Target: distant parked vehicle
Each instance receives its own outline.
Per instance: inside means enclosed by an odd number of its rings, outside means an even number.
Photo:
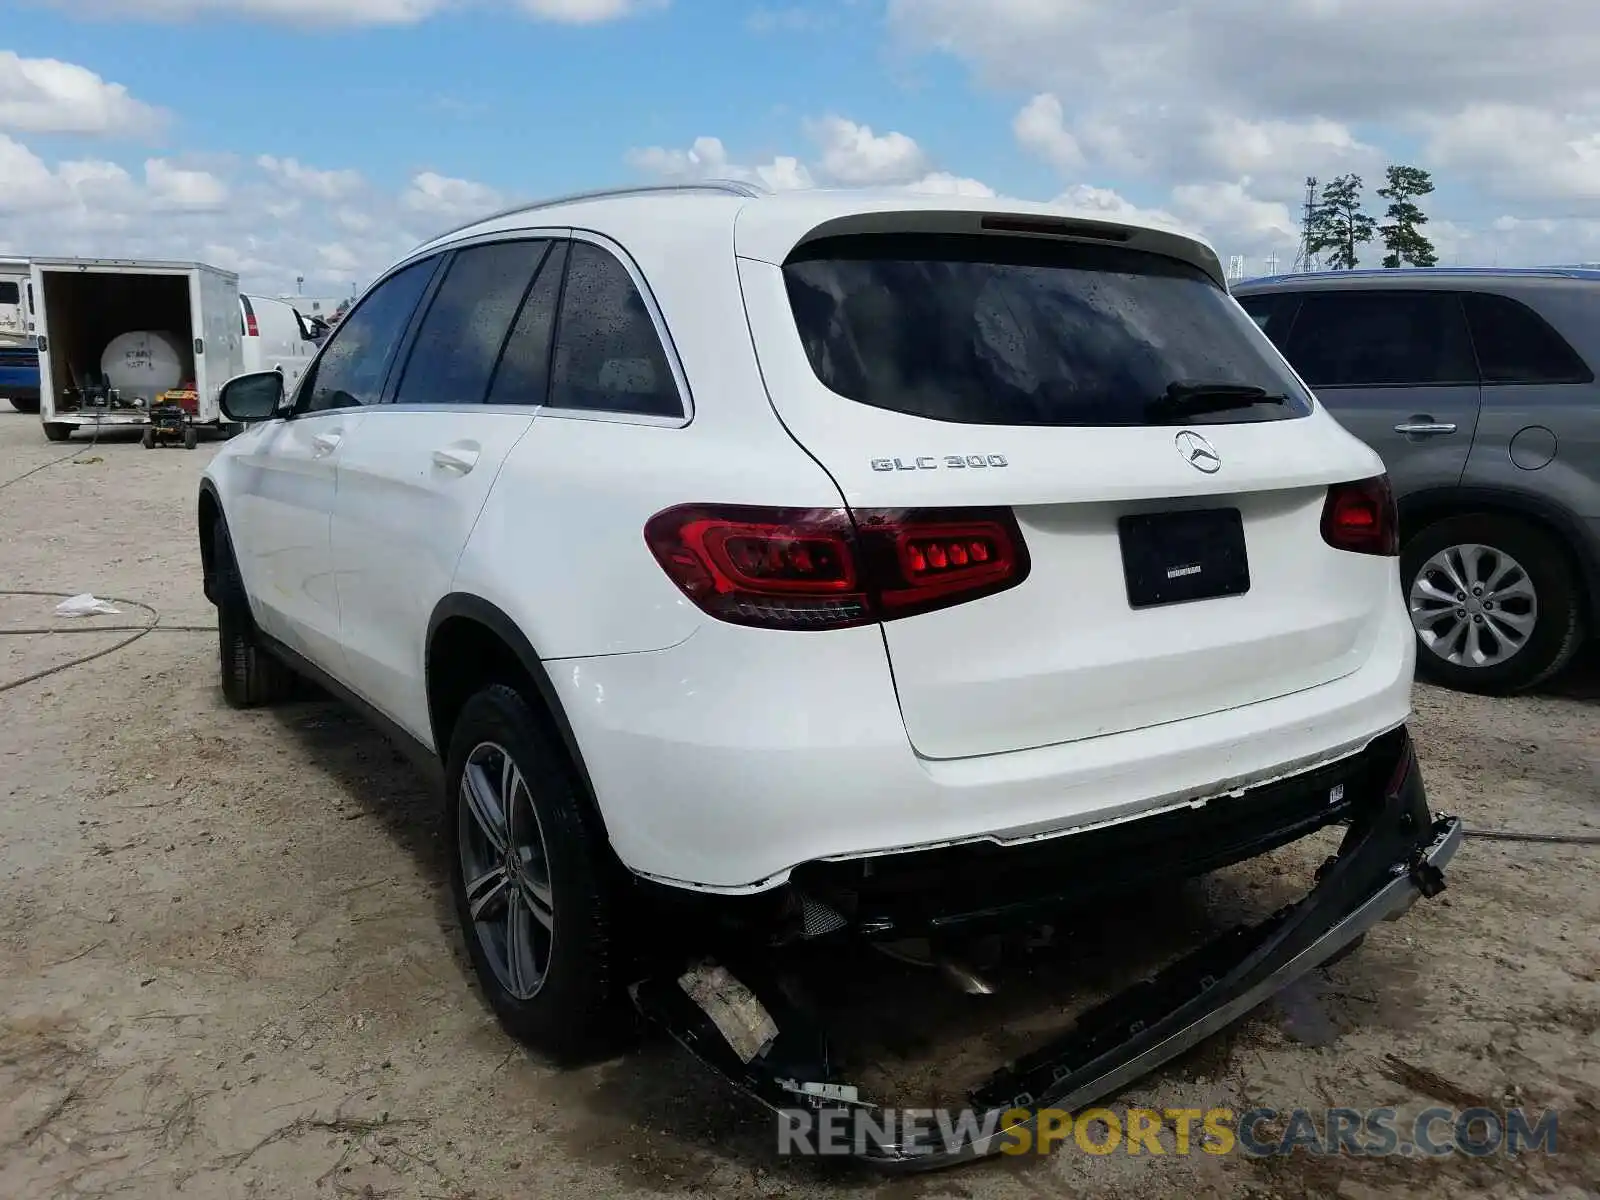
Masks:
[[[1530,688],[1564,668],[1600,617],[1600,271],[1576,269],[1508,270],[1412,269],[1321,273],[1241,282],[1233,292],[1335,417],[1382,456],[1398,496],[1403,544],[1402,581],[1419,642],[1418,669],[1443,685],[1496,695]]]
[[[286,386],[291,388],[296,384],[318,349],[319,339],[314,335],[311,321],[287,301],[242,293],[239,298],[244,373],[275,369],[284,375]]]
[[[222,421],[217,399],[223,382],[243,372],[237,275],[201,263],[97,259],[38,259],[31,264],[40,375],[41,419],[46,438],[65,442],[78,427],[143,427],[149,423],[149,411],[169,391],[180,391],[196,426],[216,428]]]
[[[32,413],[39,412],[39,371],[37,350],[32,330],[28,265],[25,260],[7,260],[0,263],[0,394],[19,412]]]

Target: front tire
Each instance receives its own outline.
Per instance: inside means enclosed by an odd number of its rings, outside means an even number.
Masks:
[[[446,832],[456,910],[472,964],[492,1009],[508,1033],[558,1061],[585,1061],[614,1047],[627,1025],[616,984],[615,902],[602,835],[580,798],[578,781],[566,756],[520,694],[496,683],[470,697],[455,724],[448,753]]]
[[[1573,565],[1560,543],[1540,528],[1518,518],[1493,514],[1469,514],[1443,519],[1423,529],[1405,546],[1401,558],[1402,582],[1418,640],[1417,670],[1426,678],[1456,690],[1489,695],[1509,695],[1537,686],[1564,668],[1583,642],[1581,595]]]
[[[220,681],[225,700],[234,708],[255,708],[285,699],[293,692],[294,676],[289,669],[260,645],[225,523],[219,519],[213,529],[213,593],[216,598],[218,624]]]

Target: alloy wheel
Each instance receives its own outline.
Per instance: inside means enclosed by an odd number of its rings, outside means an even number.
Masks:
[[[1538,620],[1538,597],[1528,572],[1514,557],[1495,547],[1478,544],[1459,544],[1440,550],[1422,565],[1411,586],[1407,603],[1421,645],[1444,661],[1459,667],[1484,668],[1500,665],[1522,650],[1533,633]]]
[[[506,748],[486,741],[470,752],[462,775],[458,808],[458,842],[466,899],[475,933],[499,984],[515,999],[526,1001],[539,992],[548,972],[554,936],[552,887],[546,843],[526,777]]]

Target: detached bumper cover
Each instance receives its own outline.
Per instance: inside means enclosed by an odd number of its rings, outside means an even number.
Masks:
[[[997,1072],[969,1097],[980,1119],[953,1126],[975,1131],[927,1141],[863,1142],[856,1157],[883,1168],[914,1171],[938,1168],[997,1153],[1015,1132],[1031,1128],[1037,1115],[1018,1120],[1016,1110],[1078,1110],[1120,1089],[1226,1027],[1312,969],[1328,961],[1376,925],[1403,915],[1419,897],[1432,897],[1444,888],[1442,870],[1462,844],[1463,826],[1456,817],[1431,818],[1413,749],[1407,739],[1393,778],[1383,794],[1358,802],[1339,852],[1323,865],[1309,894],[1258,923],[1232,929],[1143,982],[1083,1014],[1068,1033]],[[707,1014],[671,976],[648,979],[633,988],[636,1005],[705,1062],[777,1113],[876,1107],[853,1099],[853,1090],[827,1076],[825,1041],[754,972],[743,979],[759,993],[779,1033],[765,1052],[745,1062]],[[984,1120],[986,1113],[1009,1115],[1013,1122]]]

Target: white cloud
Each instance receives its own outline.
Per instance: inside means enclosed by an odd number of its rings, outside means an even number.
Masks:
[[[165,20],[184,20],[202,17],[234,16],[306,26],[399,26],[415,24],[449,10],[469,7],[473,0],[52,0],[56,8],[93,16],[107,15]],[[595,24],[626,18],[642,12],[666,7],[668,0],[498,0],[504,6],[543,21],[572,24]]]
[[[455,5],[456,0],[53,0],[56,8],[91,16],[111,16],[174,20],[202,17],[233,16],[312,26],[373,26],[414,24]]]
[[[704,136],[696,139],[686,151],[655,146],[628,151],[625,159],[634,169],[670,182],[698,182],[715,179],[757,183],[775,191],[809,188],[815,185],[811,173],[796,157],[778,156],[765,163],[751,166],[736,164],[730,160],[724,145],[719,138]]]
[[[505,206],[504,196],[497,190],[485,184],[426,171],[415,175],[401,197],[402,206],[412,212],[446,220],[463,221],[486,215]]]
[[[1600,205],[1600,107],[1583,114],[1559,112],[1522,105],[1473,103],[1452,114],[1430,120],[1426,155],[1443,170],[1469,173],[1484,180],[1486,190],[1495,195],[1536,202],[1553,201],[1566,210],[1575,202]]]
[[[399,193],[378,190],[352,171],[317,168],[272,155],[222,162],[149,157],[133,170],[106,159],[75,159],[50,163],[23,142],[0,136],[0,253],[198,260],[240,272],[244,287],[269,293],[294,291],[296,275],[304,275],[308,294],[345,295],[353,284],[362,285],[444,226],[468,219],[502,203],[498,190],[482,184],[429,172],[418,173]]]
[[[518,0],[518,6],[526,12],[541,19],[572,24],[593,24],[625,18],[647,11],[666,7],[668,0]]]
[[[807,132],[821,152],[819,167],[823,176],[832,182],[850,186],[908,184],[927,176],[930,166],[927,155],[912,137],[896,131],[878,135],[871,128],[837,116],[831,116],[807,123]]]
[[[147,193],[154,208],[172,210],[218,210],[228,201],[229,189],[221,179],[207,171],[180,168],[163,159],[153,158],[145,162],[145,180]]]
[[[965,63],[986,87],[1019,97],[1013,132],[1019,144],[1068,175],[1133,175],[1160,189],[1234,183],[1248,176],[1250,197],[1297,211],[1302,178],[1355,172],[1375,191],[1387,162],[1412,162],[1436,172],[1441,191],[1424,206],[1437,217],[1492,217],[1508,201],[1527,216],[1600,213],[1600,89],[1592,65],[1600,55],[1600,6],[1560,0],[1528,8],[1487,0],[1141,0],[1109,5],[1086,0],[887,0],[887,25],[903,49],[937,53]],[[1261,228],[1276,227],[1277,215],[1232,204],[1234,214]]]
[[[164,124],[166,113],[131,96],[124,85],[109,82],[83,66],[47,58],[24,58],[12,51],[0,50],[0,129],[24,133],[117,135],[150,133]]]
[[[1062,170],[1077,169],[1083,165],[1084,155],[1077,137],[1067,129],[1063,107],[1060,100],[1052,93],[1041,93],[1028,102],[1016,115],[1013,122],[1013,133],[1021,147]]]
[[[262,170],[277,177],[294,190],[326,200],[336,200],[353,194],[361,189],[364,182],[360,173],[353,170],[321,170],[302,164],[294,158],[280,158],[269,155],[260,155],[255,162]]]

